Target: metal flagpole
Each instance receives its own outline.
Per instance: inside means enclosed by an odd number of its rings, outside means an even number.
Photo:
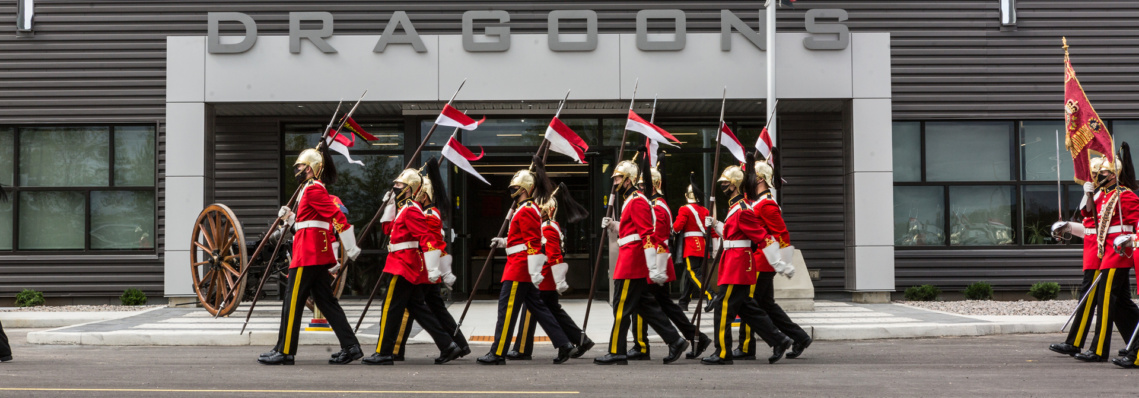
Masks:
[[[708,265],[708,260],[714,253],[710,250],[712,245],[708,244],[712,239],[712,232],[715,226],[710,224],[705,231],[705,245],[706,251],[705,256],[702,260],[702,268],[704,272],[703,291],[699,297],[692,321],[698,331],[699,330],[703,308],[703,303],[709,284],[712,268],[718,267],[719,261],[719,255],[716,256],[716,261],[710,268]],[[723,95],[720,118],[716,130],[716,146],[713,165],[712,172],[706,181],[712,181],[719,164],[719,157],[721,150],[721,139],[723,135],[724,114],[726,105],[726,85],[723,90]],[[714,198],[715,185],[712,185],[709,190],[706,199],[706,207],[710,209],[710,216],[714,221],[717,216],[716,202]],[[696,349],[695,338],[698,337],[694,334],[692,344],[692,353],[695,354]],[[703,220],[697,220],[697,222],[703,222]],[[721,245],[721,253],[723,249],[723,245]],[[721,235],[721,239],[726,238]]]
[[[1084,304],[1089,297],[1090,292],[1094,290],[1103,275],[1101,272],[1094,280],[1082,297],[1064,325],[1062,326],[1061,331],[1062,332],[1068,327],[1074,318],[1075,315]]]
[[[1063,221],[1062,211],[1063,211],[1062,203],[1061,182],[1060,157],[1059,142],[1059,134],[1058,130],[1055,130],[1056,136],[1056,150],[1057,184],[1058,213],[1058,220]]]

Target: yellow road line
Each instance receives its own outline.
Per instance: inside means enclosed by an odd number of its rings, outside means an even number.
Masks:
[[[269,390],[243,389],[117,389],[109,388],[105,389],[95,388],[6,388],[0,387],[0,391],[75,392],[130,392],[153,393],[157,392],[178,393],[280,393],[303,394],[503,394],[518,395],[522,394],[531,395],[549,395],[556,394],[560,395],[575,394],[581,394],[577,391],[446,391],[376,390]]]

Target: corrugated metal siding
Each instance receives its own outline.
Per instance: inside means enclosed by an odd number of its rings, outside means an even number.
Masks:
[[[895,255],[895,282],[898,292],[915,285],[934,284],[944,290],[961,290],[973,282],[988,281],[997,290],[1018,290],[1027,292],[1028,287],[1037,282],[1060,282],[1065,288],[1078,285],[1082,276],[1081,261],[1083,252],[1079,249],[995,249],[982,251],[972,250],[896,250]]]
[[[820,270],[821,280],[813,282],[817,291],[842,291],[845,285],[845,170],[843,158],[844,142],[843,113],[779,114],[778,147],[782,150],[781,159],[783,177],[787,182],[781,193],[781,204],[792,242],[802,253],[809,269]]]
[[[242,224],[247,241],[255,240],[259,234],[265,231],[276,216],[278,205],[281,201],[279,184],[281,177],[281,135],[277,119],[261,118],[222,118],[216,121],[214,177],[215,185],[213,202],[225,204],[231,208]]]

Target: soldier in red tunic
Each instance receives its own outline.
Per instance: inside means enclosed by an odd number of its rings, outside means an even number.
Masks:
[[[609,229],[608,233],[617,237],[619,251],[613,274],[614,288],[612,304],[614,311],[614,323],[610,337],[609,349],[607,354],[594,360],[597,365],[628,364],[626,334],[635,315],[640,315],[642,319],[655,329],[663,340],[669,344],[669,355],[663,359],[665,364],[676,361],[689,345],[664,315],[657,301],[646,288],[649,279],[656,284],[664,284],[668,279],[667,269],[661,267],[657,261],[658,245],[654,237],[655,221],[651,201],[636,189],[635,183],[641,170],[636,164],[630,161],[622,161],[615,166],[612,178],[617,197],[621,198],[620,221],[615,223],[610,217],[603,218],[601,227]]]
[[[332,245],[337,240],[333,232],[337,232],[349,258],[354,260],[361,253],[355,242],[354,230],[328,193],[321,178],[326,178],[330,183],[335,181],[335,172],[330,166],[325,175],[326,158],[317,149],[307,149],[299,155],[294,165],[296,178],[302,188],[297,201],[297,210],[294,214],[287,206],[281,208],[278,215],[285,223],[286,227],[291,224],[295,230],[286,294],[283,304],[278,340],[273,350],[260,356],[258,360],[261,364],[276,365],[293,365],[297,349],[303,305],[311,295],[317,308],[324,314],[340,343],[341,350],[328,361],[333,364],[347,364],[363,356],[357,340],[348,321],[331,288],[332,280],[330,271],[337,263]]]
[[[690,359],[697,358],[712,342],[708,336],[700,332],[684,313],[684,309],[671,300],[669,283],[673,282],[676,278],[668,244],[672,222],[671,213],[663,195],[661,173],[655,168],[650,168],[653,186],[652,203],[655,218],[654,241],[658,243],[657,259],[658,267],[667,269],[668,278],[664,284],[657,284],[648,279],[646,290],[652,295],[667,317],[677,328],[685,339],[696,342],[697,346],[695,352],[686,352],[686,358]],[[648,326],[642,317],[638,316],[632,322],[632,330],[634,337],[634,347],[627,352],[627,360],[651,360],[648,339]],[[644,192],[643,180],[639,182]]]
[[[543,244],[547,260],[542,269],[543,280],[539,285],[539,295],[571,342],[582,342],[583,332],[559,303],[559,295],[570,287],[566,281],[569,266],[563,259],[564,235],[556,217],[559,207],[559,201],[566,210],[568,223],[576,223],[588,217],[588,212],[573,199],[564,183],[555,189],[555,194],[541,204]],[[524,306],[523,314],[520,318],[521,330],[513,348],[507,355],[508,360],[532,360],[535,329],[537,325],[537,318]],[[594,346],[594,342],[586,336],[583,344],[571,354],[571,358],[578,358]]]
[[[505,365],[507,351],[514,333],[515,324],[524,304],[546,333],[559,352],[553,363],[560,364],[568,360],[577,347],[567,337],[561,326],[542,300],[538,288],[543,281],[542,269],[548,258],[543,254],[541,216],[534,199],[544,198],[553,192],[549,181],[545,175],[540,158],[534,158],[533,170],[520,170],[512,178],[509,185],[510,193],[517,203],[517,209],[511,214],[507,238],[496,237],[492,241],[492,248],[505,248],[508,257],[503,273],[495,335],[490,351],[476,361],[485,365]]]
[[[773,282],[777,273],[790,277],[794,274],[795,268],[791,263],[776,262],[780,268],[776,269],[767,259],[762,251],[754,251],[753,262],[758,268],[757,283],[753,285],[751,294],[761,309],[765,311],[776,327],[795,341],[790,352],[785,353],[787,358],[798,358],[812,342],[810,335],[797,325],[775,301]],[[775,179],[772,167],[765,161],[753,162],[758,178],[755,199],[750,204],[769,234],[774,237],[779,244],[781,252],[780,257],[788,261],[793,257],[794,249],[790,244],[790,236],[781,214],[781,210],[770,189]],[[740,328],[740,345],[733,353],[733,359],[755,360],[756,356],[756,343],[750,326],[744,325]]]
[[[1079,292],[1081,297],[1086,296],[1087,300],[1077,308],[1073,317],[1074,322],[1064,343],[1050,344],[1049,349],[1055,352],[1072,356],[1079,354],[1086,340],[1092,321],[1092,314],[1096,311],[1095,294],[1096,285],[1093,284],[1100,275],[1099,269],[1101,260],[1098,256],[1098,246],[1096,235],[1095,201],[1094,197],[1096,190],[1093,183],[1089,181],[1084,184],[1085,194],[1081,202],[1080,211],[1083,218],[1082,223],[1058,221],[1052,225],[1052,236],[1059,241],[1069,234],[1083,239],[1083,277]]]
[[[427,175],[422,175],[422,186],[415,200],[422,205],[428,231],[434,235],[433,242],[440,242],[438,247],[427,246],[428,251],[437,249],[442,253],[438,268],[428,270],[429,283],[425,285],[425,303],[445,331],[456,331],[456,322],[448,310],[442,296],[441,283],[450,288],[456,279],[451,270],[452,257],[446,250],[442,221],[445,216],[447,198],[439,171],[438,159],[432,158],[424,166]],[[411,333],[413,317],[405,310],[400,328],[402,332],[393,349],[394,361],[404,361],[404,351]],[[455,341],[462,349],[459,357],[471,354],[467,340],[460,330],[454,336]],[[443,206],[436,206],[436,198],[442,201]],[[432,183],[439,180],[439,184]]]
[[[405,169],[394,181],[394,193],[389,192],[384,199],[385,204],[394,196],[395,203],[385,206],[381,220],[384,232],[391,237],[384,272],[391,275],[381,314],[379,338],[375,354],[362,362],[369,365],[394,365],[394,351],[395,341],[402,337],[400,330],[405,309],[434,340],[441,353],[434,363],[443,364],[462,355],[462,347],[454,341],[451,335],[452,330],[445,330],[425,302],[425,290],[431,283],[428,278],[428,270],[437,270],[441,262],[442,244],[438,236],[429,229],[424,211],[414,199],[422,188],[422,179],[415,169]]]
[[[679,208],[675,221],[672,226],[673,233],[682,234],[683,244],[679,249],[683,256],[687,271],[682,279],[681,295],[678,304],[684,311],[688,311],[688,305],[693,294],[699,294],[703,289],[703,283],[700,279],[703,275],[703,259],[707,248],[705,240],[706,232],[704,221],[708,216],[708,210],[701,205],[698,198],[704,196],[695,181],[695,174],[690,172],[690,184],[685,195],[687,204]],[[712,299],[712,291],[704,291],[709,305]],[[712,238],[719,238],[714,233]]]
[[[723,238],[722,251],[717,279],[722,291],[713,300],[715,326],[717,330],[714,355],[703,358],[702,363],[710,365],[721,365],[732,364],[732,341],[731,323],[738,314],[742,321],[749,326],[774,348],[775,355],[768,362],[773,363],[782,357],[794,342],[776,327],[766,313],[751,296],[752,285],[756,283],[758,267],[753,262],[752,248],[757,245],[771,263],[782,262],[779,253],[779,244],[774,237],[767,232],[762,221],[745,198],[744,192],[754,192],[756,178],[754,170],[741,170],[739,166],[729,166],[724,171],[718,182],[723,193],[729,198],[729,209],[724,223],[715,222],[714,226]]]

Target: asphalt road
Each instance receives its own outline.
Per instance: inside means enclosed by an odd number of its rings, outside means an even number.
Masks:
[[[269,347],[119,347],[27,345],[24,338],[29,329],[8,330],[14,344],[14,361],[0,364],[0,397],[72,396],[77,397],[239,397],[449,395],[487,395],[556,393],[604,396],[695,396],[711,393],[720,396],[960,396],[964,395],[1011,396],[1134,395],[1139,386],[1139,370],[1124,370],[1107,363],[1087,364],[1047,351],[1047,344],[1064,338],[1059,334],[899,340],[815,342],[801,359],[786,359],[776,364],[738,361],[732,366],[705,366],[685,359],[666,367],[657,360],[622,366],[598,366],[583,358],[561,365],[552,365],[553,348],[541,347],[534,361],[495,366],[479,366],[474,361],[488,346],[474,346],[475,354],[446,365],[433,365],[434,345],[412,345],[408,361],[389,367],[325,364],[332,347],[302,346],[296,366],[260,366],[254,359]],[[654,347],[654,357],[665,354],[663,345]],[[602,354],[599,347],[584,358]],[[1123,345],[1116,335],[1114,349]]]

